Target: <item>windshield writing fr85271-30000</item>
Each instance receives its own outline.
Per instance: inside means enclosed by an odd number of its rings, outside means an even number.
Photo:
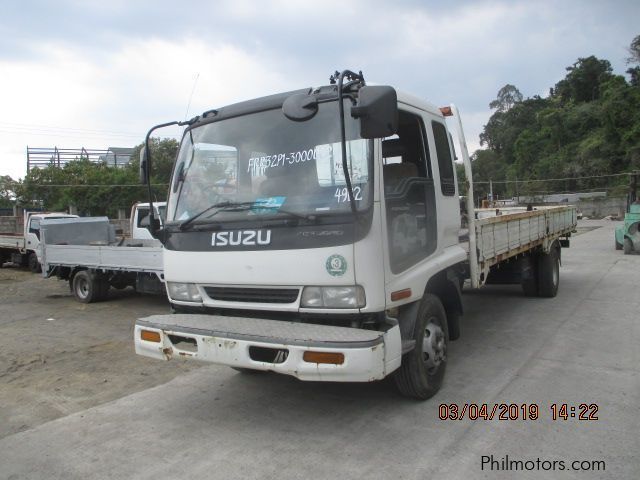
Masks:
[[[273,168],[282,166],[291,165],[316,159],[316,148],[287,153],[282,153],[249,158],[247,169],[247,173],[254,169],[264,170],[268,168]]]

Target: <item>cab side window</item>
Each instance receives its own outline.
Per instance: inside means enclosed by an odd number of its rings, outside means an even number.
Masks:
[[[35,234],[39,241],[40,237],[40,220],[38,219],[32,219],[30,220],[29,229],[29,233],[31,233]]]
[[[455,179],[453,167],[453,160],[451,154],[451,148],[449,143],[449,139],[446,128],[442,123],[436,121],[432,121],[432,125],[435,142],[436,152],[438,159],[438,164],[440,176],[441,190],[442,194],[446,196],[451,196],[455,195],[456,191]]]
[[[437,239],[435,195],[430,160],[428,154],[424,124],[421,117],[407,112],[400,111],[398,134],[382,141],[383,177],[386,206],[389,253],[392,273],[398,273],[412,266],[435,251]]]

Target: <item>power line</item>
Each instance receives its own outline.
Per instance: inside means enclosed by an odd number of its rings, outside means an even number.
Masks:
[[[76,188],[95,187],[145,187],[146,184],[84,184],[53,184],[21,183],[13,181],[15,182],[6,182],[6,184],[13,185],[20,185],[32,187],[72,187]],[[168,186],[170,183],[157,183],[155,184],[151,184],[151,186]]]
[[[632,174],[632,172],[626,172],[628,173],[611,174],[607,174],[592,176],[572,177],[558,178],[540,179],[518,180],[504,180],[482,181],[474,181],[473,184],[503,184],[516,183],[520,184],[525,183],[541,182],[558,181],[563,181],[578,180],[599,178],[627,176]]]

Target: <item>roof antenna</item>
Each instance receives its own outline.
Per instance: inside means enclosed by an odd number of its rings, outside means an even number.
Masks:
[[[184,121],[188,120],[187,119],[191,103],[195,90],[199,77],[199,72],[198,72],[194,80],[194,81],[191,93],[189,98],[184,117]]]

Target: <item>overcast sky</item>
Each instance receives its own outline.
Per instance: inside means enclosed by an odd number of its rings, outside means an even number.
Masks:
[[[114,0],[52,1],[4,0],[0,12],[0,175],[23,177],[26,173],[26,147],[98,148],[125,147],[141,143],[148,128],[156,123],[185,118],[232,102],[293,89],[324,84],[335,69],[362,70],[369,82],[392,85],[441,105],[455,102],[461,110],[471,152],[479,147],[478,136],[491,113],[487,105],[506,82],[516,85],[525,96],[545,95],[579,57],[593,55],[611,61],[615,73],[624,74],[628,45],[640,31],[640,1],[397,1],[324,0],[317,2],[298,0],[250,1],[138,1]],[[179,135],[176,129],[165,131],[167,135]]]

